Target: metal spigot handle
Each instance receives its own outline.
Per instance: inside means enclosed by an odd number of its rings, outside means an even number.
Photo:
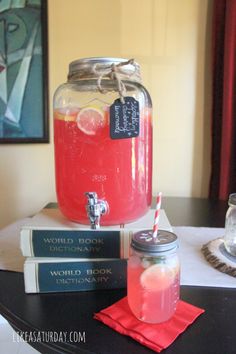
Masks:
[[[86,192],[85,195],[87,196],[88,200],[88,204],[91,204],[92,205],[97,203],[97,193],[95,192]]]
[[[96,192],[86,192],[85,195],[87,196],[88,202],[86,206],[87,214],[91,224],[91,228],[94,229],[98,229],[100,226],[100,217],[108,212],[108,203],[104,200],[98,199],[97,194]]]

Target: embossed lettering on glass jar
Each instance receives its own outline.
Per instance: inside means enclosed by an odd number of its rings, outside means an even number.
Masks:
[[[107,213],[101,217],[101,225],[112,225],[121,224],[133,221],[144,215],[148,210],[151,204],[152,190],[152,108],[150,96],[147,91],[142,85],[140,80],[139,65],[132,60],[113,58],[87,58],[72,62],[69,67],[68,81],[58,87],[54,96],[54,130],[56,191],[59,207],[64,215],[71,220],[85,224],[89,223],[86,211],[87,198],[85,192],[96,192],[98,198],[106,202],[107,206]]]

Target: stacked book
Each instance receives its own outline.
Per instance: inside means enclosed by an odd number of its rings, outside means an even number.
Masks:
[[[126,288],[127,260],[129,256],[129,250],[131,238],[134,232],[146,229],[151,229],[153,224],[155,210],[150,210],[146,215],[135,222],[128,224],[109,227],[102,227],[97,230],[91,230],[88,225],[82,225],[71,222],[64,217],[57,208],[44,208],[42,211],[33,217],[30,224],[24,226],[21,230],[21,249],[23,256],[27,257],[24,264],[24,271],[25,293],[52,292],[83,291],[102,289]],[[171,226],[163,209],[160,213],[160,229],[172,231]]]

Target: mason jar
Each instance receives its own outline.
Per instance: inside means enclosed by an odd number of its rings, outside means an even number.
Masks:
[[[231,255],[236,257],[236,193],[234,193],[229,195],[228,204],[228,209],[226,214],[225,223],[225,227],[224,244],[227,251]]]
[[[141,83],[139,64],[132,60],[113,58],[86,58],[70,62],[67,82],[59,86],[54,95],[54,137],[56,189],[58,204],[61,211],[67,218],[79,223],[88,224],[91,213],[90,223],[94,214],[101,212],[101,225],[116,225],[131,222],[143,216],[148,210],[151,204],[152,192],[152,106],[150,97],[147,91]],[[106,206],[99,208],[99,202]]]
[[[129,306],[134,315],[141,321],[149,323],[159,323],[167,321],[174,315],[179,298],[180,278],[180,265],[177,250],[177,236],[173,233],[162,230],[159,231],[157,237],[153,237],[153,230],[145,230],[134,233],[131,244],[130,256],[128,262],[128,269],[127,292]]]

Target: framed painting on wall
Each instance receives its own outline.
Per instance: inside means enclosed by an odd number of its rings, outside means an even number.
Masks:
[[[1,0],[0,3],[0,143],[45,143],[49,142],[48,99],[47,40],[47,0]]]

